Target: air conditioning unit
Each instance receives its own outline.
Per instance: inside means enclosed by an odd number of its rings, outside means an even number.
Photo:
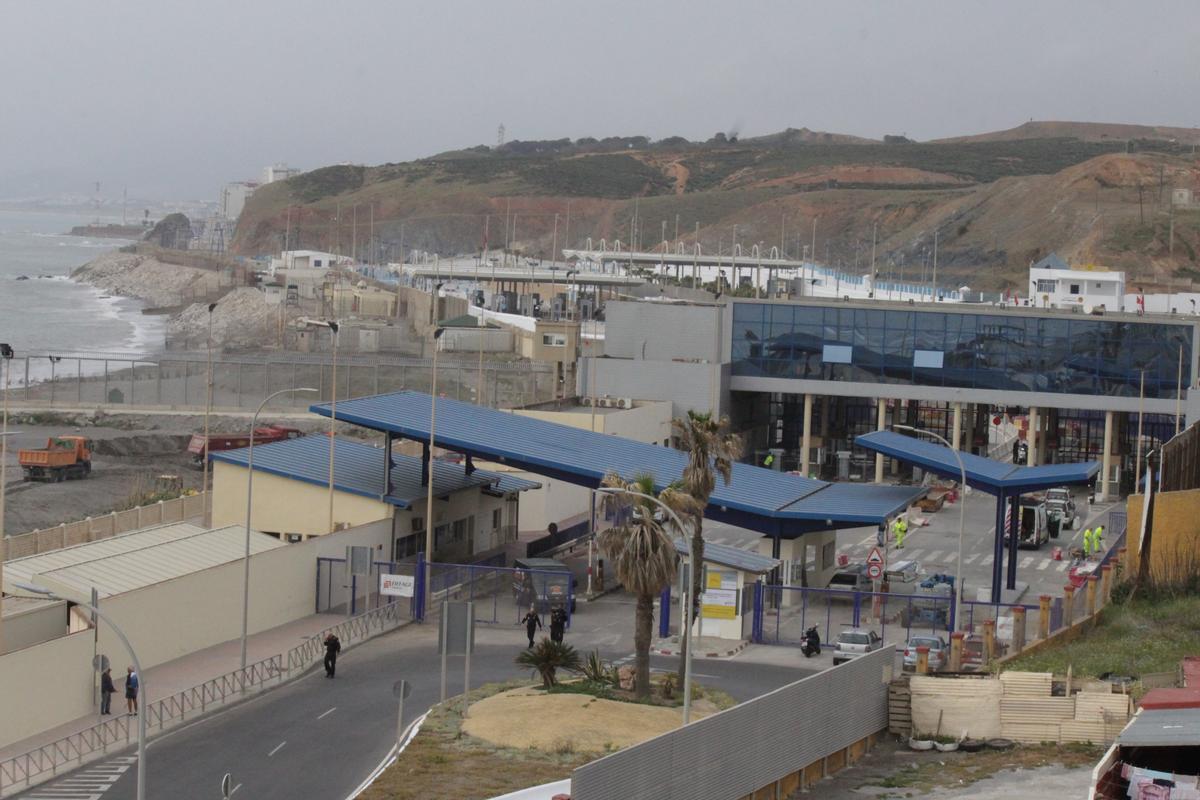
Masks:
[[[631,398],[617,398],[613,400],[614,408],[623,409],[629,409],[633,407],[633,402]]]

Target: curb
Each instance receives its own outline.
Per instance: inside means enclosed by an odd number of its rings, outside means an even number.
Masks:
[[[735,647],[722,651],[693,652],[694,656],[713,658],[731,657],[741,652],[749,645],[749,641],[743,641]],[[653,654],[667,656],[676,656],[680,654],[682,650],[665,647],[660,647],[656,648],[652,647],[650,652]]]

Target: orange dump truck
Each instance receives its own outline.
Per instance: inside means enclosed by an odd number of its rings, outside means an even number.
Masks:
[[[80,436],[58,436],[49,438],[46,447],[38,449],[21,449],[18,453],[19,463],[22,468],[26,480],[44,480],[54,482],[85,477],[91,472],[92,444],[90,439]]]

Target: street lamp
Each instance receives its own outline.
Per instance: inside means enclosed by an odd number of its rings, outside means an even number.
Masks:
[[[960,472],[959,523],[957,562],[957,572],[955,580],[955,614],[956,628],[961,629],[963,625],[962,619],[963,591],[964,578],[963,573],[963,545],[965,525],[965,494],[967,486],[965,465],[957,448],[953,447],[944,437],[932,431],[901,424],[896,424],[892,426],[894,430],[901,430],[934,438],[950,449],[958,464]]]
[[[691,598],[692,576],[686,581],[684,604],[681,613],[681,632],[685,649],[685,670],[683,688],[684,697],[683,714],[683,725],[688,725],[690,721],[692,662],[691,631],[691,617],[693,598]],[[685,534],[686,529],[676,512],[658,498],[651,495],[617,487],[598,487],[593,492],[612,495],[621,494],[640,498],[654,503],[668,514],[674,523],[682,538]],[[687,562],[690,570],[695,568],[693,554],[689,551]]]
[[[7,452],[8,422],[9,378],[11,371],[11,361],[14,356],[14,351],[8,343],[0,343],[0,362],[4,369],[4,389],[2,419],[0,434],[0,587],[2,587],[3,564],[6,557],[6,542],[4,526],[6,491]],[[0,652],[4,652],[2,648],[3,640],[3,625],[2,614],[0,614]]]
[[[434,553],[434,524],[433,511],[434,489],[434,458],[437,388],[437,364],[438,342],[445,329],[437,326],[435,318],[435,327],[432,333],[433,347],[431,371],[431,386],[430,390],[431,406],[428,452],[426,462],[427,494],[426,499],[425,540],[426,563],[425,594],[429,601],[433,600],[432,579],[432,568]],[[434,285],[431,301],[435,307],[442,283]]]
[[[329,428],[328,499],[328,532],[332,533],[334,529],[334,440],[336,423],[337,381],[337,355],[339,323],[333,320],[307,320],[308,325],[318,327],[325,327],[331,330],[331,346],[332,356],[331,379],[331,411]],[[337,300],[337,296],[335,292],[335,307]]]
[[[146,680],[137,657],[128,639],[121,629],[105,614],[95,606],[85,602],[69,601],[76,605],[86,608],[110,626],[127,650],[139,680],[139,692],[141,703],[141,709],[137,715],[138,721],[137,744],[137,776],[136,795],[137,800],[145,800],[146,733],[147,695]],[[35,594],[44,596],[52,600],[62,600],[66,599],[55,594],[51,589],[38,585],[14,581],[16,587]]]
[[[271,400],[280,395],[296,393],[316,393],[317,389],[309,388],[283,389],[267,396],[259,405],[252,418],[247,451],[247,495],[245,533],[243,612],[240,654],[241,669],[246,668],[247,660],[248,607],[249,597],[251,520],[253,477],[253,450],[255,431],[258,415]],[[331,451],[333,443],[331,436],[330,443]]]

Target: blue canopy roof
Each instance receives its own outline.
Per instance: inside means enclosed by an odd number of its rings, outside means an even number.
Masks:
[[[661,489],[680,477],[688,457],[679,451],[452,400],[438,398],[435,446],[508,464],[576,484],[596,487],[607,473],[614,472],[628,479],[643,473],[651,474]],[[771,535],[794,536],[807,531],[878,524],[905,508],[922,491],[911,487],[833,484],[741,463],[734,465],[731,484],[718,483],[705,515]],[[406,391],[338,402],[337,419],[425,443],[429,442],[430,395]],[[310,410],[330,417],[329,404],[316,404]]]
[[[384,450],[364,443],[338,437],[334,450],[334,485],[337,490],[379,500],[406,509],[425,500],[427,488],[421,484],[422,462],[420,458],[392,453],[391,493],[384,493]],[[329,438],[323,435],[311,435],[254,447],[254,470],[328,487]],[[511,475],[478,470],[467,476],[464,465],[434,459],[434,494],[440,496],[477,486],[498,495],[538,488],[541,484]],[[211,460],[247,467],[248,448],[213,452]]]
[[[959,452],[969,485],[989,493],[1011,495],[1038,491],[1059,486],[1089,484],[1100,471],[1100,462],[1044,465],[1035,467],[1018,466],[966,453]],[[856,437],[856,443],[865,448],[905,462],[944,477],[960,479],[961,472],[953,451],[942,445],[893,431],[877,431]]]
[[[704,546],[704,561],[730,567],[745,572],[756,574],[766,574],[780,564],[780,560],[748,550],[714,542],[706,542]],[[683,538],[676,538],[674,543],[677,551],[684,556],[690,555],[690,540]]]

